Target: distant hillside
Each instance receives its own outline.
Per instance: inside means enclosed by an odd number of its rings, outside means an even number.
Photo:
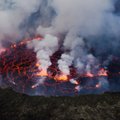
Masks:
[[[73,97],[47,97],[29,96],[25,95],[17,93],[16,93],[10,89],[1,90],[0,88],[0,120],[120,120],[120,93],[106,93],[102,95],[84,95]]]

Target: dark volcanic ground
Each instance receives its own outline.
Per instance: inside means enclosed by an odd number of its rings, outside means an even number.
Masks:
[[[11,89],[6,89],[4,90],[0,89],[0,120],[120,120],[120,93],[106,93],[102,95],[84,95],[73,97],[46,97],[28,96],[26,95],[13,92]]]

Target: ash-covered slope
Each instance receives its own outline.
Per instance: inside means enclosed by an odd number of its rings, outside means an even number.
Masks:
[[[9,89],[1,90],[0,88],[0,120],[7,120],[11,119],[12,120],[118,120],[120,117],[120,93],[107,93],[100,95],[84,95],[73,97],[39,97],[35,96],[35,97],[25,95],[16,93]]]

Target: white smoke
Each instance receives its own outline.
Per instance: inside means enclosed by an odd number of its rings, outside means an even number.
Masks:
[[[0,41],[5,40],[3,41],[7,41],[6,36],[10,36],[16,39],[20,36],[24,36],[28,31],[24,31],[25,27],[26,21],[30,21],[27,27],[29,28],[30,24],[34,29],[34,33],[39,34],[45,36],[44,40],[34,40],[28,44],[28,48],[34,48],[34,50],[37,54],[38,63],[40,64],[40,69],[47,69],[51,64],[50,57],[58,50],[61,45],[64,52],[61,57],[58,61],[58,66],[61,71],[69,76],[70,72],[69,66],[74,65],[80,73],[94,71],[98,66],[99,59],[96,54],[104,53],[108,51],[113,51],[109,53],[113,55],[113,52],[119,51],[120,35],[120,16],[115,13],[115,0],[30,0],[0,0]],[[63,39],[58,40],[55,36],[59,36],[64,35]],[[0,42],[0,54],[4,49]],[[89,50],[94,47],[95,54]],[[32,25],[32,19],[36,23]],[[50,12],[51,8],[55,12]],[[37,15],[33,14],[37,12]],[[32,14],[34,17],[31,18]],[[110,36],[110,40],[109,37],[107,37]]]
[[[58,66],[61,71],[66,74],[69,75],[70,73],[69,67],[73,64],[79,71],[79,73],[87,72],[91,72],[94,66],[95,69],[96,68],[95,65],[97,65],[97,61],[95,57],[91,54],[88,54],[86,50],[86,47],[84,41],[81,37],[78,37],[72,36],[73,41],[72,44],[67,41],[71,40],[72,39],[68,36],[66,36],[66,40],[64,44],[65,48],[69,49],[69,53],[68,51],[67,53],[62,55],[60,60],[58,62]]]
[[[53,5],[55,7],[58,14],[53,23],[53,25],[58,32],[65,32],[72,31],[81,32],[81,34],[91,34],[96,35],[96,33],[99,33],[104,23],[104,17],[109,13],[106,13],[113,10],[113,5],[111,1],[112,0],[83,0],[65,0],[67,1],[61,0],[54,0]]]
[[[76,89],[79,93],[82,89],[83,88],[79,85],[75,87],[75,91]]]
[[[40,25],[37,30],[38,33],[42,33],[43,35],[47,33],[54,34],[52,35],[57,34],[66,33],[66,35],[63,43],[64,50],[68,51],[64,53],[63,54],[58,62],[59,69],[66,74],[70,73],[69,67],[73,64],[75,65],[77,69],[81,72],[90,72],[93,68],[97,68],[97,65],[98,61],[93,54],[88,52],[88,49],[86,45],[86,41],[84,41],[84,37],[88,39],[89,46],[93,47],[92,46],[91,44],[96,42],[96,40],[93,41],[89,40],[89,36],[99,36],[106,32],[106,34],[111,33],[113,34],[120,30],[118,26],[116,25],[120,25],[118,21],[117,23],[117,19],[120,19],[120,18],[114,15],[113,16],[114,6],[114,2],[111,0],[73,0],[53,0],[52,6],[56,11],[57,14],[55,18],[52,22],[50,27],[46,28],[45,28]],[[103,29],[107,27],[106,31]],[[106,23],[108,23],[107,25],[106,27]],[[112,29],[107,29],[110,28]],[[101,42],[103,41],[102,39]]]
[[[38,69],[42,69],[47,70],[47,68],[51,65],[50,56],[51,56],[55,53],[53,52],[56,52],[58,48],[58,39],[54,36],[47,34],[44,39],[40,40],[34,40],[28,44],[28,48],[34,48],[34,50],[37,54],[38,63],[40,64],[40,68]]]
[[[62,54],[61,58],[62,59],[58,60],[58,66],[59,68],[64,74],[69,75],[70,73],[69,67],[73,64],[72,63],[73,59],[72,56],[71,56],[68,54]]]
[[[18,39],[19,36],[22,36],[22,31],[20,27],[20,26],[31,14],[32,13],[38,9],[39,5],[41,2],[41,0],[36,0],[32,1],[26,0],[0,0],[0,41],[3,40],[5,41],[6,40],[6,36],[9,36],[13,38],[14,39]]]
[[[47,77],[41,77],[37,82],[36,84],[31,87],[34,88],[38,87],[38,86],[43,84],[46,78]]]

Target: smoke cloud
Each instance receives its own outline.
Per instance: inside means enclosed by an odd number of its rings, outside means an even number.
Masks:
[[[38,69],[42,69],[47,70],[48,67],[52,64],[50,60],[50,56],[52,56],[52,54],[58,50],[58,39],[54,36],[48,34],[47,33],[45,37],[42,41],[36,40],[34,40],[28,44],[28,48],[34,48],[34,50],[37,54],[38,62],[40,64],[40,68]]]
[[[68,1],[60,0],[53,0],[52,5],[56,12],[56,16],[52,21],[50,26],[48,27],[44,27],[41,25],[37,28],[37,32],[43,34],[44,36],[47,32],[54,35],[59,34],[65,34],[65,38],[64,41],[61,41],[61,45],[62,43],[64,49],[67,50],[67,53],[63,53],[60,60],[58,62],[60,70],[64,71],[67,74],[69,74],[69,68],[73,62],[77,68],[77,69],[82,70],[83,73],[83,69],[86,69],[86,71],[91,71],[91,67],[92,69],[99,60],[95,57],[99,56],[99,57],[104,55],[106,53],[108,58],[110,54],[115,54],[117,48],[118,50],[119,48],[119,38],[118,40],[120,28],[120,23],[118,22],[120,18],[119,16],[115,14],[115,2],[111,0],[105,0],[107,1],[101,0],[83,0],[85,1],[79,0],[66,0]],[[93,48],[95,52],[94,53],[94,54],[89,52],[89,48],[90,49]],[[111,47],[113,47],[112,51]],[[79,55],[78,53],[79,50]]]
[[[60,50],[64,51],[57,63],[59,68],[64,74],[69,75],[70,73],[70,67],[73,66],[77,69],[80,74],[87,72],[95,72],[99,69],[99,64],[103,63],[107,64],[110,62],[109,58],[115,55],[120,56],[119,48],[120,46],[120,38],[119,40],[120,34],[120,11],[116,7],[117,0],[32,0],[34,1],[26,0],[1,0],[0,3],[0,54],[4,51],[5,47],[4,47],[3,43],[12,42],[18,41],[25,37],[34,35],[39,34],[43,36],[43,40],[34,40],[30,42],[27,46],[29,48],[33,48],[36,53],[39,65],[41,65],[39,69],[43,69],[47,70],[48,67],[52,64],[50,58],[56,51],[60,49]],[[77,89],[81,90],[81,88],[78,84]],[[104,79],[105,85],[108,84]]]

